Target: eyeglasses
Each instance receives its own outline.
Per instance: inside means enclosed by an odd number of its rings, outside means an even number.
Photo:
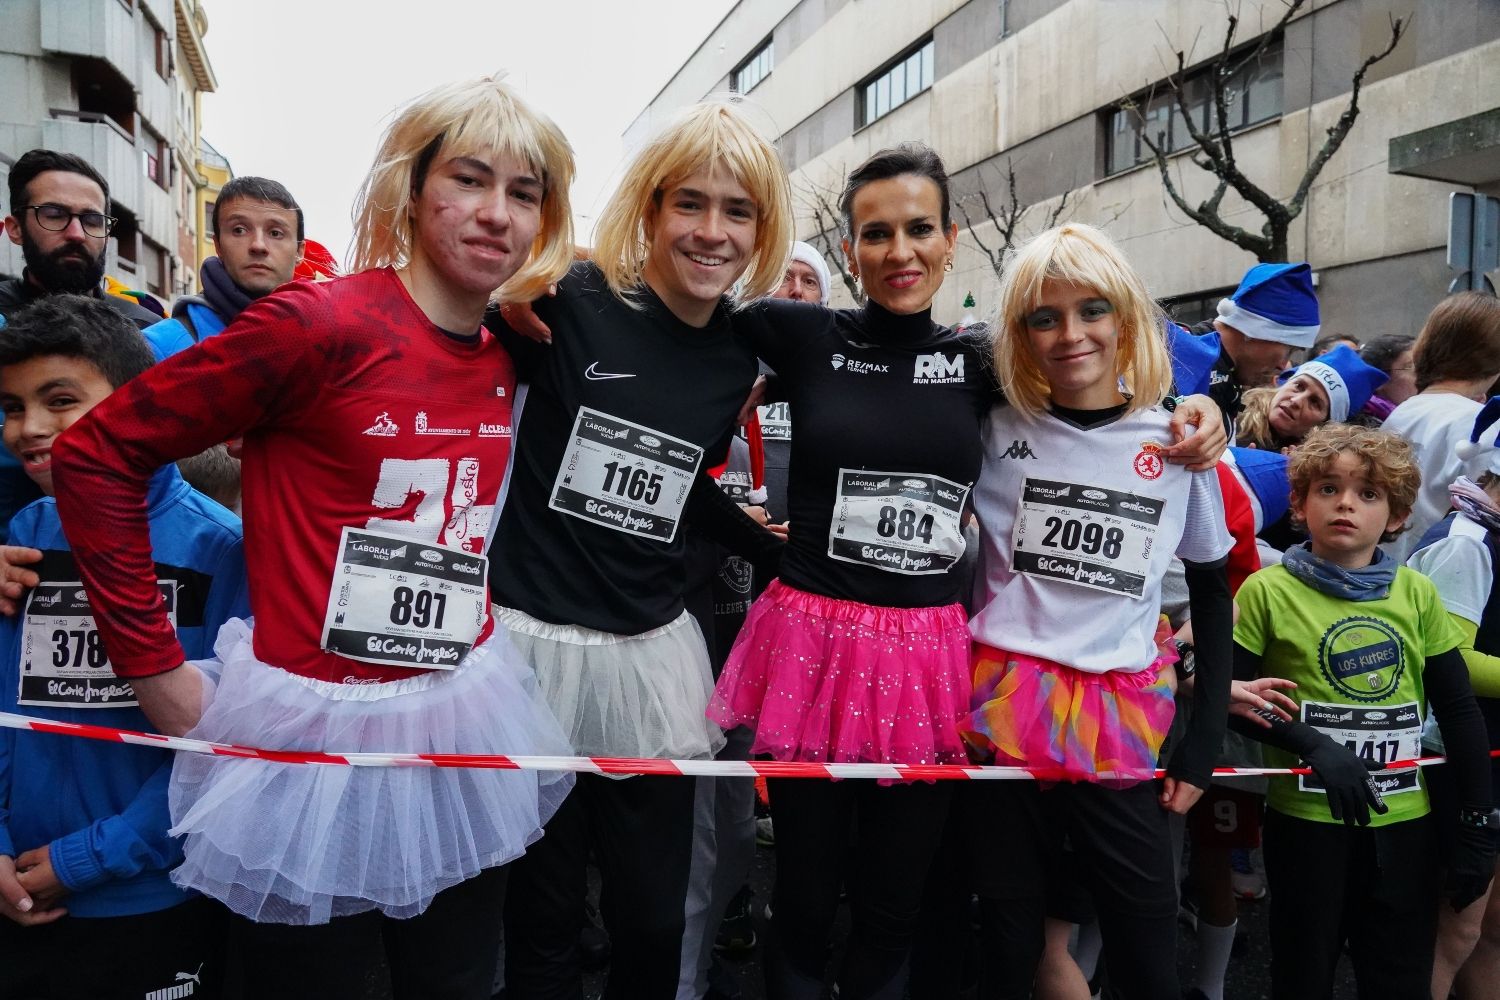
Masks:
[[[100,238],[107,237],[115,226],[117,219],[102,213],[89,211],[76,213],[62,206],[50,204],[26,206],[25,210],[34,212],[39,225],[46,230],[54,232],[62,232],[66,230],[73,219],[77,218],[84,233],[89,237]]]

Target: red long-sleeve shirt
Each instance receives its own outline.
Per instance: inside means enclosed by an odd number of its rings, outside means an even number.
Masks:
[[[222,333],[157,365],[110,396],[59,438],[52,455],[59,509],[115,672],[122,677],[148,676],[173,669],[185,659],[163,608],[153,571],[143,500],[153,470],[224,440],[243,436],[244,535],[257,658],[297,674],[338,682],[400,679],[424,671],[357,661],[322,650],[321,638],[342,529],[347,526],[480,552],[510,451],[515,372],[508,354],[487,333],[470,342],[446,334],[424,316],[391,270],[379,270],[322,283],[293,282],[248,308]]]

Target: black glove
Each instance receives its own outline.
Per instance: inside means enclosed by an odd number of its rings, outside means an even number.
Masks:
[[[1496,851],[1495,831],[1467,823],[1460,823],[1449,863],[1444,891],[1455,911],[1461,911],[1480,898],[1489,887],[1494,871]]]
[[[1343,745],[1325,738],[1320,744],[1303,757],[1325,786],[1328,806],[1333,819],[1349,825],[1369,825],[1371,806],[1379,814],[1387,813],[1388,808],[1371,774],[1384,768],[1382,763],[1360,757]]]

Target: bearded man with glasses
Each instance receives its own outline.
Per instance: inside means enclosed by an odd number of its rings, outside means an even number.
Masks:
[[[102,297],[143,329],[162,318],[128,299],[104,295],[102,286],[108,237],[116,221],[109,213],[108,185],[98,171],[76,155],[36,148],[22,155],[8,175],[10,213],[3,222],[11,241],[21,246],[26,267],[22,277],[0,282],[0,327],[5,317],[37,299],[50,294],[75,293]]]
[[[0,338],[8,315],[45,296],[66,293],[87,294],[104,300],[143,330],[162,318],[128,298],[105,294],[102,286],[108,238],[116,220],[109,215],[108,185],[98,171],[76,155],[35,148],[20,156],[8,175],[10,214],[4,218],[4,227],[11,241],[21,246],[26,267],[21,277],[0,280]],[[11,515],[42,495],[9,451],[0,448],[0,543],[7,541]]]

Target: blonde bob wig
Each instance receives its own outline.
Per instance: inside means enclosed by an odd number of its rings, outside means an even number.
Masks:
[[[382,137],[374,164],[362,184],[354,209],[354,236],[350,270],[409,265],[415,248],[412,205],[427,168],[441,160],[465,155],[484,160],[507,155],[531,166],[544,185],[540,227],[525,264],[495,293],[500,301],[530,301],[546,293],[548,286],[565,274],[573,259],[572,211],[568,197],[575,170],[572,147],[554,123],[531,108],[497,75],[440,86],[418,97],[398,112]]]
[[[1155,406],[1169,393],[1172,382],[1170,358],[1164,335],[1166,317],[1150,296],[1144,284],[1111,240],[1101,231],[1085,224],[1068,223],[1041,233],[1024,244],[1011,259],[1001,282],[993,345],[995,367],[1008,403],[1032,418],[1045,411],[1051,390],[1037,363],[1027,331],[1026,318],[1037,306],[1046,280],[1058,280],[1093,289],[1113,307],[1118,337],[1117,365],[1129,397],[1127,413]]]
[[[756,205],[756,230],[750,260],[737,292],[738,302],[748,302],[772,294],[782,282],[795,233],[789,182],[774,145],[752,125],[736,101],[704,101],[684,111],[633,156],[620,183],[600,215],[593,256],[614,294],[631,304],[630,293],[642,284],[651,249],[650,232],[664,195],[699,170],[724,167],[749,194]]]

